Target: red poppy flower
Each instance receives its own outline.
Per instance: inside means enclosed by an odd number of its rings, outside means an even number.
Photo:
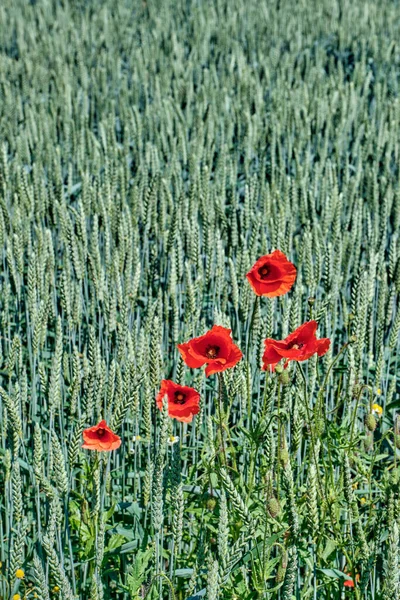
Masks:
[[[99,451],[111,451],[120,447],[121,443],[120,437],[114,433],[107,425],[106,421],[102,420],[99,424],[93,427],[85,429],[83,432],[84,445],[83,443],[82,448]]]
[[[170,380],[162,380],[159,394],[157,395],[156,402],[159,409],[162,410],[164,397],[167,396],[168,402],[168,413],[170,417],[186,423],[192,422],[193,416],[199,413],[200,409],[199,403],[200,399],[200,394],[193,388],[180,385]]]
[[[352,588],[356,587],[355,586],[353,579],[348,579],[350,580],[345,580],[343,584],[344,586],[345,587]],[[360,580],[360,576],[357,572],[356,577],[357,584]],[[350,574],[348,573],[345,574],[350,577]]]
[[[273,370],[278,362],[283,358],[286,359],[284,366],[286,367],[289,361],[304,361],[308,359],[316,353],[320,356],[324,355],[328,350],[330,343],[330,338],[316,339],[316,331],[318,325],[316,321],[309,321],[299,327],[284,340],[279,341],[269,338],[264,341],[265,349],[263,357],[263,370],[268,370],[269,366]]]
[[[233,343],[231,336],[231,330],[220,326],[214,325],[211,330],[204,335],[193,339],[186,343],[180,344],[177,346],[186,364],[191,368],[198,368],[206,364],[208,365],[205,372],[207,376],[223,371],[236,365],[242,357],[242,353],[238,347]]]
[[[275,297],[286,294],[292,287],[296,278],[296,268],[287,258],[284,253],[279,250],[275,251],[258,259],[246,276],[255,293],[259,296]]]

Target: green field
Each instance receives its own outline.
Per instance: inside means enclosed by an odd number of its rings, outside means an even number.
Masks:
[[[144,600],[291,600],[400,600],[400,337],[400,3],[394,0],[2,0],[0,10],[0,600]],[[204,368],[188,368],[176,346],[210,331],[214,324],[228,328],[244,356],[232,367],[206,378]],[[332,340],[326,353],[272,372],[261,370],[265,339],[282,340],[307,320],[318,321],[317,337]],[[294,287],[279,297],[257,297],[245,276],[257,259],[279,248],[298,269]],[[161,411],[156,401],[163,378],[194,388],[201,394],[199,412],[189,424],[169,417],[166,400]],[[103,452],[82,448],[84,431],[104,419],[122,442],[118,449]],[[209,357],[221,349],[216,344],[206,351]]]

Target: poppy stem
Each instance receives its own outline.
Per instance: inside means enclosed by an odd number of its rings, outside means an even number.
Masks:
[[[254,324],[258,306],[260,300],[260,296],[255,296],[253,307],[252,314],[249,325],[247,329],[246,338],[246,359],[248,360],[250,349],[251,335]]]
[[[280,483],[280,472],[281,450],[281,424],[280,415],[281,393],[281,384],[278,378],[278,383],[277,406],[277,414],[278,424],[277,422],[278,430],[278,440],[277,463],[277,497],[279,503]]]
[[[223,410],[222,406],[223,402],[223,380],[222,373],[218,373],[218,400],[217,407],[218,413],[219,427],[221,442],[224,466],[227,467],[227,462],[225,446],[224,438],[223,417]]]
[[[297,362],[297,367],[300,373],[303,380],[304,386],[305,400],[304,405],[305,403],[308,424],[310,431],[311,443],[313,459],[315,464],[316,473],[322,499],[325,497],[323,488],[318,467],[317,458],[315,447],[315,442],[313,425],[311,417],[308,395],[307,388],[307,381],[303,370],[299,362]]]
[[[323,393],[324,390],[326,385],[331,371],[333,367],[336,363],[341,355],[348,346],[350,342],[346,342],[339,351],[335,358],[331,363],[327,371],[321,387],[320,389],[320,393]]]
[[[365,389],[367,390],[370,397],[370,410],[372,409],[373,395],[372,390],[369,385],[363,384],[360,388],[359,392],[355,398],[356,400],[355,405],[352,416],[351,423],[350,439],[349,446],[349,450],[351,450],[353,441],[354,430],[357,413],[362,395]]]
[[[176,600],[176,596],[174,590],[173,585],[171,581],[167,576],[166,574],[161,572],[161,573],[156,574],[151,581],[148,589],[144,597],[145,600],[150,593],[153,583],[157,580],[155,579],[159,578],[162,580],[160,581],[165,580],[170,590],[172,598],[172,600]]]

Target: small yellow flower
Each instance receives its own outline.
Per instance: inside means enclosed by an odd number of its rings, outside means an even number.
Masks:
[[[357,483],[359,482],[356,482],[352,484],[352,489],[356,490],[357,489],[359,484]]]
[[[58,593],[60,591],[60,587],[57,585],[54,586],[52,591],[55,593]]]
[[[12,598],[12,600],[21,600],[21,596],[18,594],[14,594]]]
[[[382,392],[381,388],[378,388],[376,391],[376,393],[379,397],[382,393]]]
[[[21,569],[17,569],[15,575],[17,579],[23,579],[25,575],[24,570],[20,568]]]
[[[367,501],[365,497],[362,497],[360,500],[361,505],[367,504],[366,503]]]
[[[139,442],[141,440],[141,436],[139,435],[135,436],[133,436],[132,439],[133,442]]]
[[[381,417],[383,413],[383,409],[379,404],[375,403],[372,407],[372,414],[373,414],[378,417]]]

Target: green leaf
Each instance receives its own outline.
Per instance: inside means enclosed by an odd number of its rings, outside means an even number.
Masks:
[[[149,563],[154,551],[153,546],[147,550],[143,552],[140,549],[136,555],[135,561],[130,570],[127,576],[127,583],[130,595],[135,596],[143,584],[146,578],[146,571],[148,567]]]
[[[328,558],[336,548],[336,543],[334,540],[330,539],[328,539],[325,547],[322,553],[322,558],[325,560],[329,559]]]
[[[337,569],[323,569],[319,568],[316,570],[322,573],[328,577],[335,579],[339,579],[340,578],[351,582],[352,578],[343,572]]]

